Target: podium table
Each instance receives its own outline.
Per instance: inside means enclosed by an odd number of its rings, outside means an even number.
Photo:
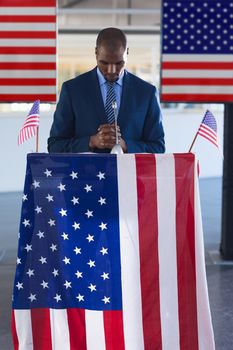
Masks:
[[[20,223],[17,265],[15,277],[12,318],[14,349],[99,350],[211,350],[215,349],[207,289],[196,161],[194,154],[136,154],[113,155],[109,154],[37,154],[28,154]]]

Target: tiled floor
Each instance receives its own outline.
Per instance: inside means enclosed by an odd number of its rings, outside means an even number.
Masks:
[[[220,239],[221,225],[221,179],[218,178],[200,180],[200,188],[202,209],[205,245],[206,257],[206,265],[210,302],[216,345],[216,350],[233,350],[233,264],[225,264],[221,260],[218,253]],[[18,226],[20,214],[21,196],[19,193],[11,193],[5,194],[1,193],[0,196],[0,290],[0,350],[13,350],[11,341],[10,330],[11,297],[12,285],[14,276]]]

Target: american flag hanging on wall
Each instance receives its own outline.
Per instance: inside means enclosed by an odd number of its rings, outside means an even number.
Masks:
[[[166,102],[231,102],[233,101],[233,24],[232,26],[233,1],[231,0],[165,0],[163,1],[162,26],[163,30],[162,39],[161,89],[161,101]]]
[[[215,350],[206,282],[202,231],[195,158],[193,154],[147,155],[110,155],[40,154],[28,154],[27,167],[21,214],[17,266],[15,277],[12,326],[14,349],[79,350],[193,350]]]
[[[29,0],[0,0],[0,102],[32,102],[39,98],[41,102],[56,102],[56,0],[39,0],[35,1]]]

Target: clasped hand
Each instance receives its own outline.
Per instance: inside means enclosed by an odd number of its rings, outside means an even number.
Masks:
[[[104,125],[100,125],[96,134],[90,137],[89,147],[92,149],[96,148],[101,149],[112,149],[113,147],[116,143],[116,129],[115,124],[102,124]],[[125,153],[127,149],[125,142],[121,137],[120,129],[118,125],[117,128],[117,132],[119,143]]]

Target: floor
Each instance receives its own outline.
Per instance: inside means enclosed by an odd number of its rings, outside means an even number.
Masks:
[[[200,179],[200,189],[202,210],[206,259],[206,267],[210,302],[216,345],[216,350],[233,350],[233,263],[221,261],[218,252],[220,239],[221,225],[221,196],[222,178],[212,178],[210,179]],[[21,193],[1,193],[0,196],[0,296],[0,350],[13,350],[10,332],[11,297],[12,285],[14,276],[18,226],[20,214],[21,197]]]

